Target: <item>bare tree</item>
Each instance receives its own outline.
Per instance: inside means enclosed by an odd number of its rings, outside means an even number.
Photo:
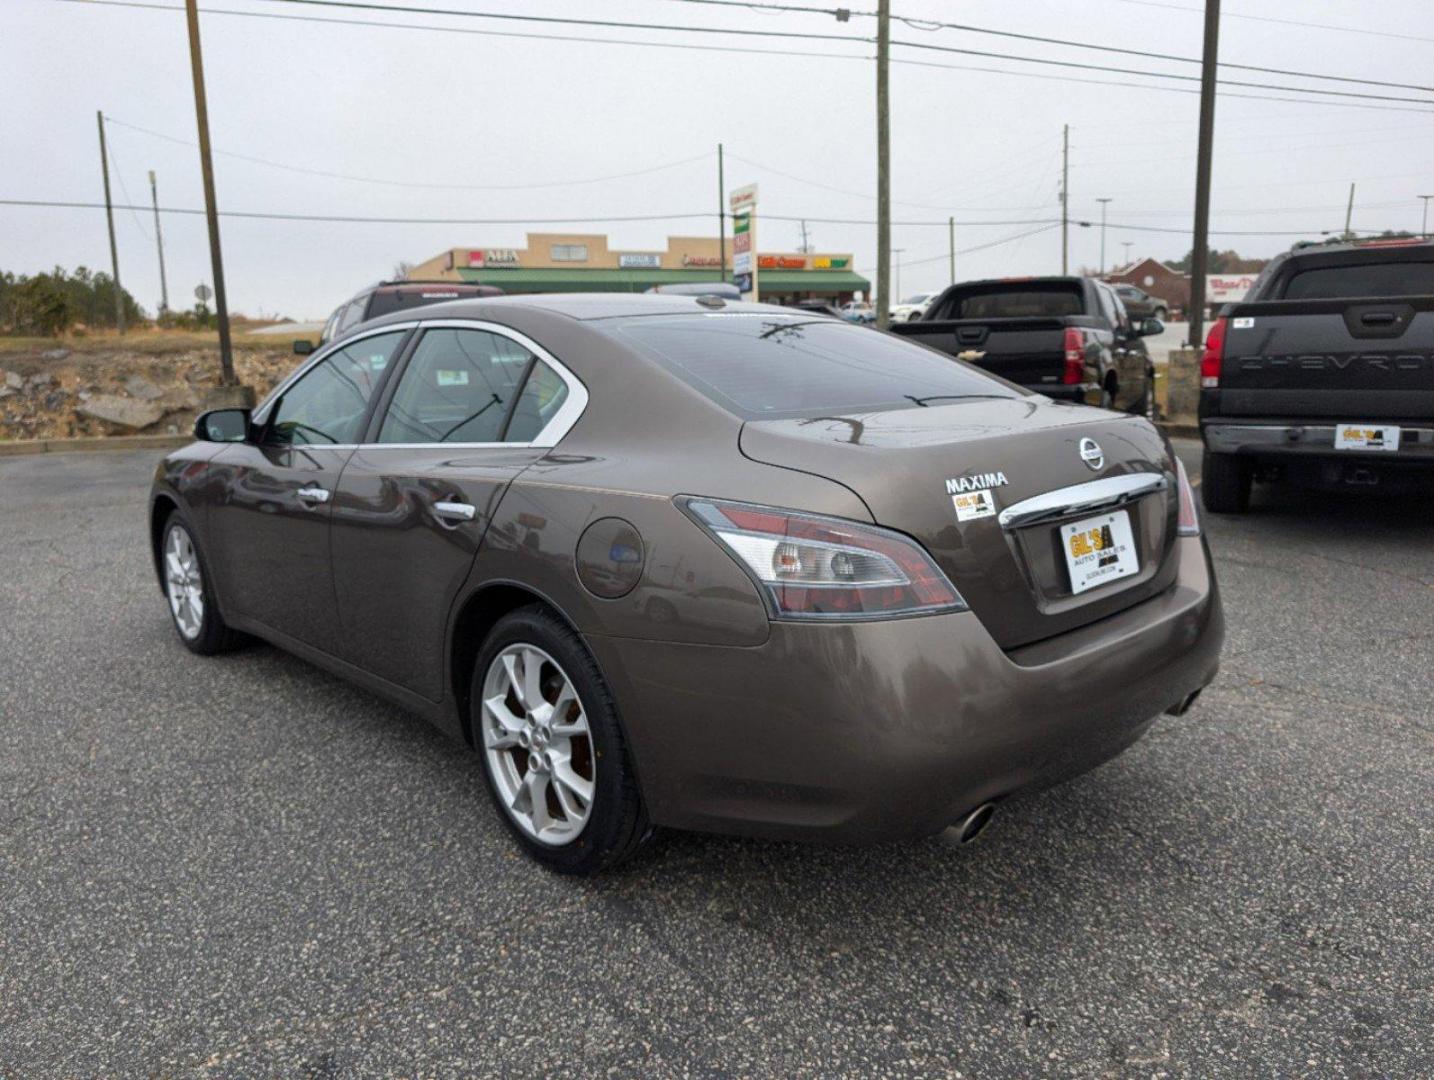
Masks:
[[[399,261],[394,265],[392,275],[392,280],[406,280],[414,268],[414,264],[407,261]]]

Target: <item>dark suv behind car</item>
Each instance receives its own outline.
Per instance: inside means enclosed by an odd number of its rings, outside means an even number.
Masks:
[[[1154,318],[1163,321],[1167,319],[1169,307],[1166,302],[1133,285],[1125,284],[1117,284],[1112,286],[1122,301],[1128,314],[1135,319]]]
[[[341,336],[362,322],[405,309],[461,299],[470,299],[503,295],[502,290],[494,286],[442,281],[404,281],[383,281],[365,289],[333,312],[326,323],[320,340],[322,344]]]

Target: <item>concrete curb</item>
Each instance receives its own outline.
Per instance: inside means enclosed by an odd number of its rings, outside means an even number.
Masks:
[[[1157,424],[1167,437],[1196,439],[1200,438],[1200,429],[1198,424],[1187,421],[1180,421],[1158,420]]]
[[[0,441],[0,457],[62,452],[87,452],[177,448],[193,442],[193,435],[169,435],[165,434],[104,437],[16,440]]]

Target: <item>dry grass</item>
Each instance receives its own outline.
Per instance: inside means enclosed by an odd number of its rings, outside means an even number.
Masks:
[[[66,335],[56,338],[32,337],[0,337],[0,356],[33,353],[60,348],[76,353],[131,351],[154,355],[209,349],[218,351],[218,331],[191,331],[143,328],[121,335],[113,331],[92,331],[79,335]],[[272,352],[291,348],[291,338],[279,335],[244,333],[236,329],[231,339],[235,350]],[[293,339],[305,339],[317,345],[318,332],[293,334]]]

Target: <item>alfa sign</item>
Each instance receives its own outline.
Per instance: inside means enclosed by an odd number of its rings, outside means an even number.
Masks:
[[[513,266],[518,265],[519,259],[517,251],[513,249],[487,249],[485,250],[470,250],[468,254],[468,264],[470,268],[479,268]]]

